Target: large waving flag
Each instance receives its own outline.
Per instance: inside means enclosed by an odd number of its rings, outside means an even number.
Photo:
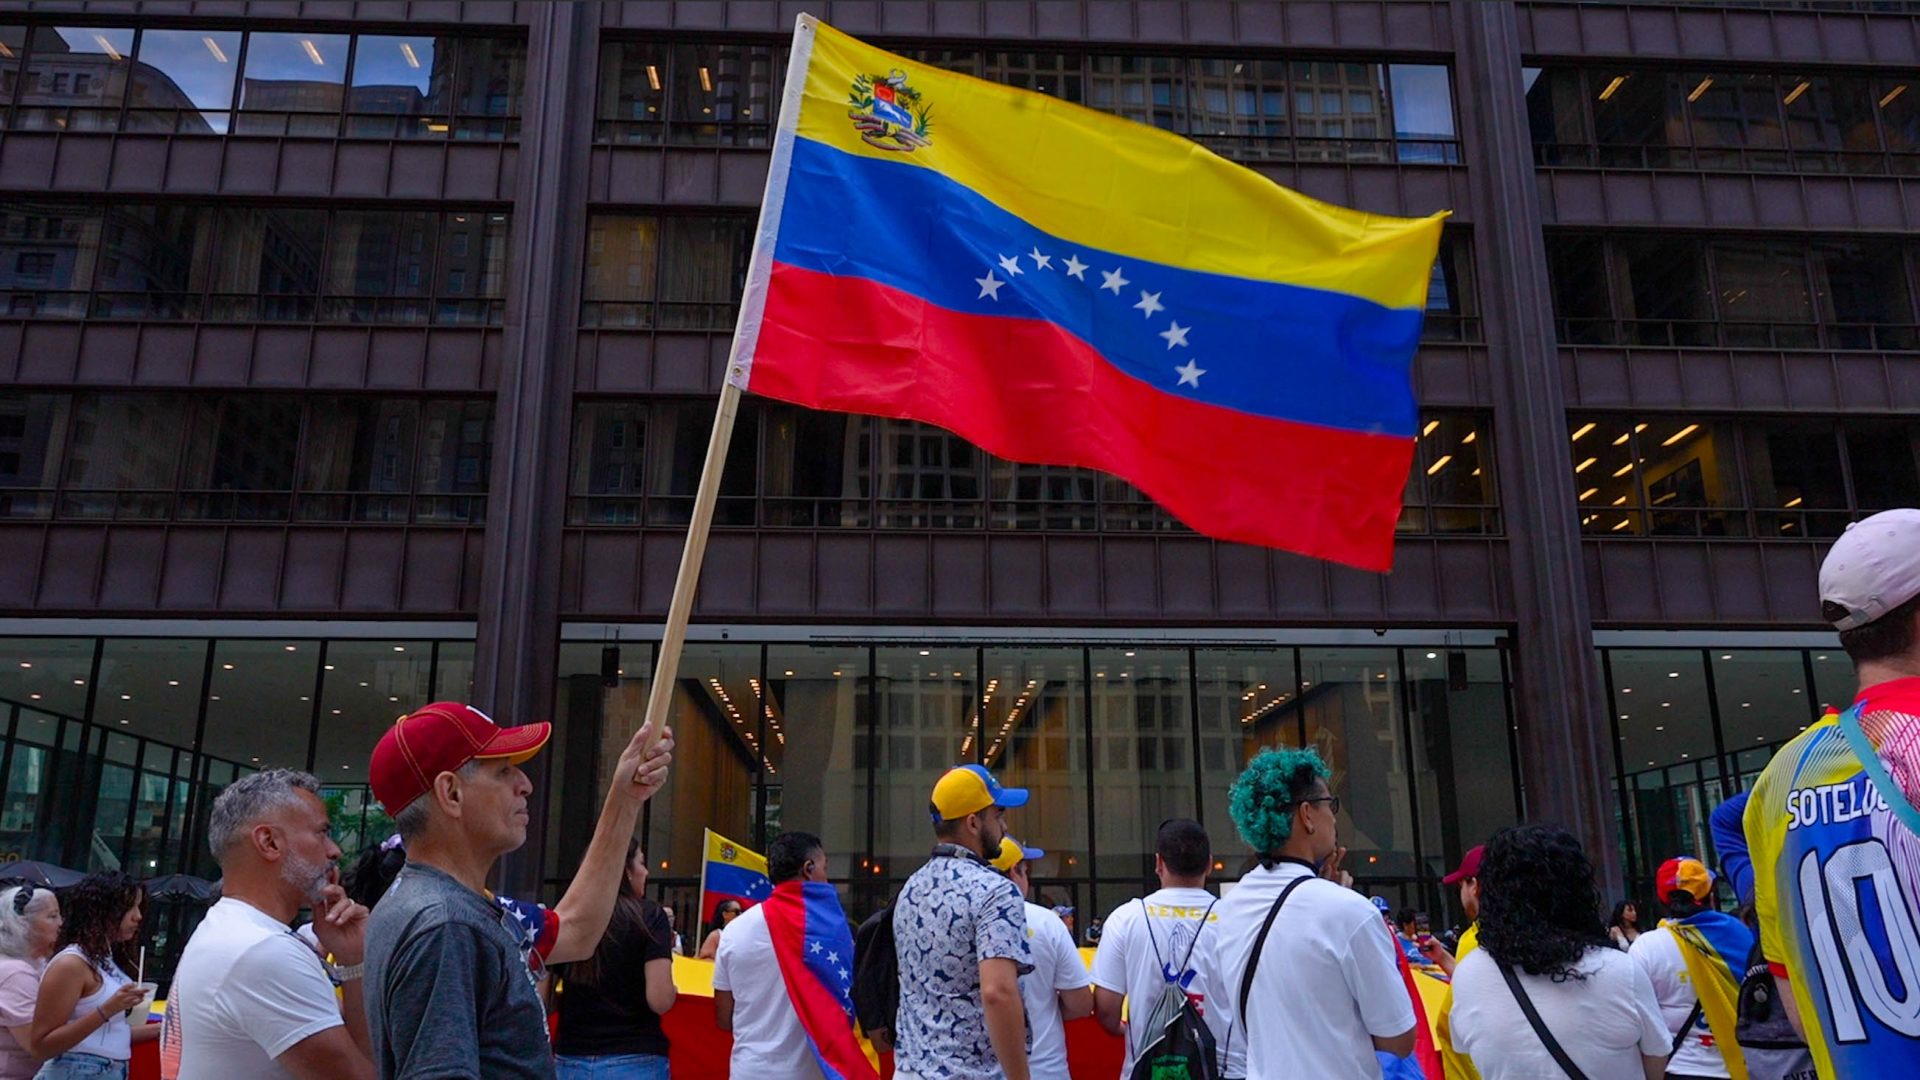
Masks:
[[[743,910],[762,902],[771,894],[773,887],[767,873],[767,862],[764,856],[707,828],[705,835],[701,891],[701,919],[704,925],[714,922],[716,908],[727,899],[739,902]]]
[[[822,882],[785,881],[762,903],[773,948],[786,988],[823,1073],[830,1080],[878,1080],[878,1066],[855,1032],[854,1012],[850,996],[854,969],[854,942],[847,918],[833,885]]]
[[[1387,571],[1418,420],[1409,374],[1444,214],[1417,220],[1363,214],[1303,197],[1178,136],[1048,97],[944,71],[878,50],[801,15],[729,379],[744,389],[806,406],[931,422],[1010,460],[1101,469],[1129,480],[1198,532]]]

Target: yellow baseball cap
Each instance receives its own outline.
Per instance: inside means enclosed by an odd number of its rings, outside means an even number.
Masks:
[[[1003,837],[1000,851],[990,864],[995,869],[1003,873],[1008,873],[1022,861],[1036,861],[1045,856],[1045,850],[1036,848],[1027,848],[1012,837]]]
[[[1711,870],[1697,858],[1681,856],[1665,861],[1656,872],[1656,884],[1661,902],[1674,892],[1686,892],[1699,901],[1704,901],[1712,894],[1715,878]]]
[[[984,766],[974,764],[955,767],[946,772],[935,785],[931,797],[931,815],[935,822],[955,820],[993,807],[1016,808],[1025,805],[1030,797],[1026,789],[1002,787]]]

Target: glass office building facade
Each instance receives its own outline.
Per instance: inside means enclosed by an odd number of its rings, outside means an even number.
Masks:
[[[925,789],[946,765],[975,760],[1036,791],[1015,832],[1050,852],[1037,874],[1049,899],[1099,914],[1147,884],[1153,827],[1173,814],[1206,821],[1223,881],[1246,865],[1226,813],[1227,784],[1261,746],[1313,745],[1332,763],[1353,870],[1372,891],[1454,915],[1438,878],[1501,824],[1561,819],[1596,848],[1613,893],[1645,895],[1660,859],[1708,849],[1704,815],[1750,781],[1773,747],[1852,694],[1852,671],[1819,621],[1813,582],[1826,542],[1875,509],[1920,503],[1920,281],[1910,209],[1920,160],[1919,15],[1898,4],[1016,2],[832,0],[814,13],[911,58],[1162,127],[1312,196],[1385,214],[1453,210],[1429,284],[1414,380],[1422,416],[1392,575],[1380,577],[1198,537],[1122,480],[1084,470],[1006,462],[934,427],[747,401],[733,435],[692,640],[673,695],[681,763],[641,825],[658,891],[690,917],[702,828],[755,844],[783,827],[820,831],[855,911],[881,903],[926,847]],[[179,3],[12,5],[0,18],[0,858],[212,875],[200,837],[212,796],[246,770],[290,764],[319,774],[345,848],[377,842],[389,825],[365,793],[366,751],[398,714],[437,697],[469,698],[508,720],[555,719],[533,840],[502,868],[508,888],[551,896],[570,874],[617,750],[639,722],[741,292],[786,68],[792,4],[363,2],[288,10]]]

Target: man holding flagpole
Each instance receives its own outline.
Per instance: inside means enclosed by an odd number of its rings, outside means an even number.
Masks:
[[[854,1034],[850,995],[854,942],[834,887],[827,883],[827,857],[819,837],[801,831],[776,836],[766,855],[767,872],[774,886],[770,897],[739,915],[721,939],[713,975],[716,1026],[734,1035],[729,1068],[734,1077],[778,1077],[799,1080],[877,1080],[878,1073]]]

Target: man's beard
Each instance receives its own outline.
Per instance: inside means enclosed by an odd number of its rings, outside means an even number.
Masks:
[[[289,852],[282,862],[281,875],[286,882],[300,890],[302,897],[310,903],[317,903],[321,898],[333,867],[332,861],[307,860]]]

